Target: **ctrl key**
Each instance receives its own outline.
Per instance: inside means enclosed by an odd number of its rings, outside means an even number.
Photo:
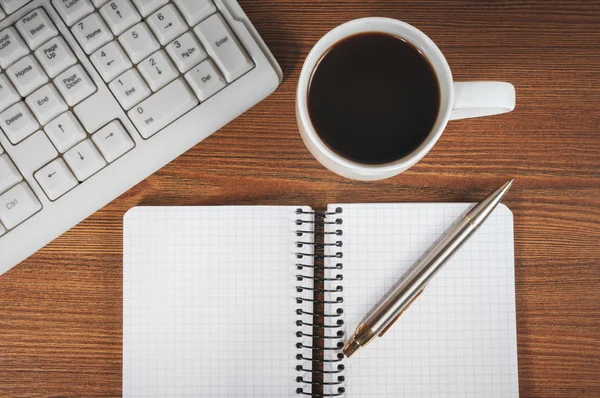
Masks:
[[[0,196],[0,222],[8,229],[12,229],[24,221],[37,212],[43,207],[33,192],[25,182],[22,182]]]

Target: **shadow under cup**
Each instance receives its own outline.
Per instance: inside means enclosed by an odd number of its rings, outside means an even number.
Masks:
[[[383,165],[397,161],[409,155],[422,145],[434,129],[439,116],[441,103],[441,91],[436,71],[427,58],[418,48],[401,37],[381,32],[363,32],[346,37],[334,44],[321,57],[312,71],[307,91],[307,107],[310,120],[315,131],[323,143],[336,154],[350,161],[366,165]]]

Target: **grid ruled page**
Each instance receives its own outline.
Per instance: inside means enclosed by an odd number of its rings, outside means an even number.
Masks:
[[[306,310],[312,310],[310,304],[298,304],[296,286],[296,207],[137,207],[127,212],[124,222],[123,387],[123,396],[128,397],[277,397],[296,396],[298,365],[296,344],[302,340],[297,335],[297,310],[307,305]]]
[[[422,294],[382,338],[377,339],[350,359],[345,359],[346,395],[352,397],[518,397],[514,269],[513,226],[512,213],[501,204],[486,222],[429,284]],[[343,266],[345,335],[350,336],[360,321],[417,262],[472,205],[466,204],[391,204],[359,205],[331,205],[330,209],[343,206]]]

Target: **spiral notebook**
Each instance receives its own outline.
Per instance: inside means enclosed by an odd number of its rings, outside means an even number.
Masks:
[[[123,396],[127,397],[249,397],[336,396],[361,397],[518,397],[512,213],[501,205],[475,235],[446,266],[387,334],[349,360],[341,356],[341,345],[363,316],[472,205],[466,204],[331,204],[325,213],[314,213],[310,207],[134,207],[124,218]],[[313,317],[316,285],[324,294],[325,323],[316,321]],[[325,285],[315,283],[315,270],[324,272]],[[312,337],[325,334],[321,346]]]

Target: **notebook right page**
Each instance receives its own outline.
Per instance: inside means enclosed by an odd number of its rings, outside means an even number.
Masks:
[[[435,277],[421,295],[384,336],[377,339],[350,359],[344,359],[344,389],[348,397],[518,397],[514,269],[513,220],[511,211],[501,204],[487,221]],[[331,227],[342,230],[343,248],[330,249],[343,252],[343,257],[328,262],[343,263],[343,303],[330,305],[328,311],[334,313],[338,307],[343,309],[344,335],[347,339],[361,320],[446,232],[456,222],[471,208],[471,204],[339,204],[330,206],[329,211],[342,207],[341,224]],[[332,386],[330,393],[341,391],[338,386]]]

